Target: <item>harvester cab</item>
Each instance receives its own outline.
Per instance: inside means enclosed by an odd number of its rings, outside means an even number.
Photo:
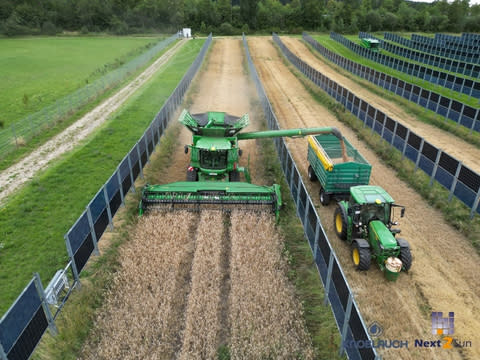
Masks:
[[[399,223],[395,219],[395,209],[400,208],[400,217],[404,216],[405,210],[403,206],[395,204],[393,199],[385,190],[378,186],[363,185],[350,187],[350,200],[339,202],[334,214],[334,226],[336,234],[340,239],[345,240],[352,245],[352,257],[355,267],[359,270],[368,270],[372,259],[375,260],[388,279],[394,281],[402,270],[407,271],[411,268],[412,259],[409,244],[405,239],[395,237],[400,233],[400,229],[391,228]]]
[[[267,209],[275,213],[277,220],[282,202],[280,189],[279,185],[265,186],[251,184],[248,168],[240,165],[239,160],[242,152],[239,146],[239,140],[281,137],[301,137],[314,134],[333,134],[339,138],[343,139],[339,131],[333,127],[278,130],[240,133],[249,124],[249,118],[247,114],[240,117],[230,115],[223,112],[210,112],[192,115],[187,110],[183,110],[178,120],[192,132],[192,142],[185,146],[185,153],[190,153],[190,162],[186,172],[186,181],[159,185],[146,185],[142,192],[142,199],[139,206],[140,215],[147,211],[154,209],[161,210],[185,209],[192,210],[199,210],[206,205],[210,208],[219,208],[223,210],[228,210],[232,208],[243,208],[263,210]],[[243,172],[245,181],[240,180]]]

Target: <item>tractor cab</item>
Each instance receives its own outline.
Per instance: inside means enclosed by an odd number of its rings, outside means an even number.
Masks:
[[[382,188],[378,186],[355,186],[350,189],[351,194],[348,206],[349,211],[349,215],[351,215],[353,224],[357,226],[368,225],[371,221],[376,220],[380,221],[390,229],[391,226],[398,223],[392,220],[395,218],[394,211],[395,208],[401,208],[400,218],[404,216],[405,208],[402,206],[394,204],[393,198]]]

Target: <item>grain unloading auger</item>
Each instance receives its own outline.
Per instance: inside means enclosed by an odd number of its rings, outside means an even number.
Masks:
[[[210,112],[192,115],[184,109],[179,118],[180,122],[192,132],[192,143],[185,146],[185,153],[190,152],[190,163],[186,172],[186,181],[157,185],[146,185],[143,190],[139,209],[140,215],[147,211],[154,209],[191,209],[198,210],[205,208],[232,209],[230,208],[267,209],[275,213],[277,220],[282,202],[279,185],[265,186],[251,184],[251,178],[247,167],[240,166],[239,162],[242,152],[238,144],[239,140],[281,137],[301,137],[314,134],[333,134],[343,142],[343,138],[338,130],[332,127],[292,129],[239,133],[249,124],[248,114],[238,117],[221,112]],[[245,182],[240,181],[240,173],[244,174]]]

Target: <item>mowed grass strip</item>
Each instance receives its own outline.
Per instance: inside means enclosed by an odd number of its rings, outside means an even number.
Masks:
[[[478,99],[443,87],[421,79],[390,68],[374,61],[369,60],[361,56],[356,54],[341,44],[330,38],[329,35],[315,35],[309,34],[322,45],[338,54],[359,64],[364,65],[405,81],[421,87],[427,90],[433,91],[439,94],[466,104],[473,107],[478,107]]]
[[[39,272],[45,287],[57,269],[64,267],[68,259],[63,237],[85,208],[91,199],[113,172],[119,163],[143,133],[170,94],[174,89],[200,50],[205,40],[189,41],[169,63],[138,93],[81,148],[67,155],[60,161],[35,179],[8,202],[0,211],[0,314],[4,313],[26,285],[34,272]]]
[[[36,38],[0,39],[0,102],[2,106],[0,112],[0,119],[6,127],[27,115],[35,112],[53,103],[58,99],[73,92],[146,51],[148,47],[152,46],[163,38],[157,37],[55,37]]]

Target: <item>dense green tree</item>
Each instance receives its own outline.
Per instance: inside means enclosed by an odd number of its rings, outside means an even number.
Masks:
[[[298,32],[306,30],[336,31],[354,33],[360,31],[419,31],[444,32],[479,31],[480,23],[480,5],[469,6],[469,0],[436,0],[432,3],[395,0],[143,0],[0,0],[0,31],[7,35],[37,34],[42,33],[53,34],[60,30],[80,31],[110,31],[117,34],[132,32],[155,31],[173,32],[182,27],[191,27],[193,31],[235,33],[245,31],[268,30]]]

